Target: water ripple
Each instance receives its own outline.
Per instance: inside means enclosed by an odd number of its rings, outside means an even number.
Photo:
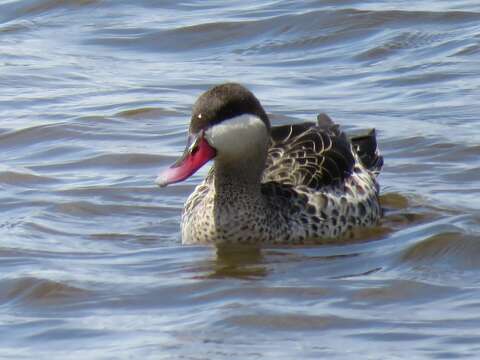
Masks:
[[[0,358],[31,358],[43,353],[52,358],[98,358],[100,353],[115,358],[293,359],[393,358],[475,358],[480,351],[478,329],[479,268],[480,200],[478,61],[480,6],[471,0],[406,2],[401,0],[383,1],[234,1],[12,0],[0,3],[0,153],[1,236],[0,253]],[[180,220],[184,201],[208,170],[204,169],[185,182],[161,190],[154,185],[155,175],[182,153],[193,101],[207,87],[223,81],[240,81],[255,91],[275,125],[314,119],[319,112],[327,112],[348,131],[376,127],[385,165],[380,178],[384,216],[379,226],[357,233],[357,237],[318,246],[225,252],[203,247],[180,247]]]

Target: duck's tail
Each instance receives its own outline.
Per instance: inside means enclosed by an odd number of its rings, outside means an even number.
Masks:
[[[352,134],[347,134],[348,138],[350,141],[355,152],[356,152],[364,166],[376,175],[380,173],[384,162],[377,144],[375,128],[360,132],[356,132]],[[336,131],[339,131],[338,127],[327,114],[322,113],[317,116],[317,123],[319,127],[324,128],[332,129]]]
[[[368,169],[377,175],[379,174],[383,166],[383,157],[380,153],[377,143],[376,137],[376,133],[375,129],[370,129],[362,133],[350,136],[350,140],[354,149],[359,157],[363,165]]]

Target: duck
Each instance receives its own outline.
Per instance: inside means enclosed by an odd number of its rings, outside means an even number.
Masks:
[[[319,114],[316,122],[306,122],[272,127],[269,118],[257,97],[243,85],[236,83],[224,83],[213,87],[201,94],[193,106],[185,151],[175,163],[158,175],[156,182],[160,187],[184,181],[212,159],[213,164],[204,179],[187,199],[181,217],[181,230],[182,244],[215,245],[219,247],[235,245],[301,245],[336,240],[353,233],[355,229],[376,226],[382,215],[377,178],[383,165],[383,160],[377,145],[375,129],[369,130],[365,133],[349,136],[326,114]]]

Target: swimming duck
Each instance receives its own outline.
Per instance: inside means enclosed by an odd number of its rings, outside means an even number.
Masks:
[[[183,211],[181,224],[182,244],[213,244],[220,246],[231,244],[279,245],[304,244],[342,237],[359,227],[367,227],[376,224],[381,216],[381,209],[378,198],[379,188],[376,178],[383,164],[383,159],[379,153],[374,129],[360,136],[349,137],[325,114],[319,115],[316,123],[312,122],[272,127],[268,117],[258,99],[247,88],[235,83],[226,83],[212,88],[202,94],[193,107],[186,148],[181,158],[159,176],[156,181],[160,187],[185,180],[211,159],[215,161],[206,177],[188,198]]]

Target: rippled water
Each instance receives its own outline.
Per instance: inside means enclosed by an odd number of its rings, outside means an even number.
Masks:
[[[333,359],[478,358],[480,343],[480,5],[474,0],[454,1],[252,1],[7,0],[0,3],[0,210],[0,358],[304,359]],[[380,226],[364,233],[355,243],[218,255],[208,247],[180,247],[179,219],[184,200],[207,170],[203,170],[185,183],[159,190],[153,182],[158,171],[174,160],[183,148],[190,108],[196,97],[211,85],[226,81],[241,81],[257,94],[276,125],[316,118],[317,112],[326,112],[348,129],[376,127],[386,166],[380,178],[386,215]]]

